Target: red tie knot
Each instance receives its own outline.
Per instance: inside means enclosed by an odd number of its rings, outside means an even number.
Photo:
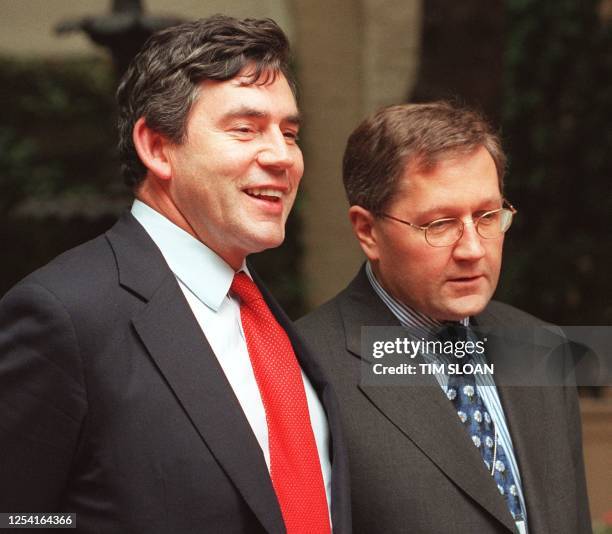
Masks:
[[[243,272],[239,272],[235,274],[230,290],[235,294],[239,296],[242,302],[247,303],[263,298],[255,283]]]

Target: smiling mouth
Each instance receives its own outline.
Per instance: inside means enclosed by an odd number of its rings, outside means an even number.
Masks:
[[[253,198],[270,202],[277,203],[281,201],[284,192],[274,189],[268,188],[251,188],[243,190],[248,195]]]

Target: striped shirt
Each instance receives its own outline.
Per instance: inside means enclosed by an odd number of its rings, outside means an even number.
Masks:
[[[526,510],[520,474],[511,438],[505,416],[493,377],[489,374],[475,374],[477,390],[495,425],[499,442],[504,448],[518,491],[522,507],[526,519]],[[428,338],[444,324],[439,321],[435,320],[415,310],[391,296],[376,279],[369,262],[366,265],[366,274],[371,285],[378,296],[396,317],[402,326],[410,329],[411,333]],[[428,363],[450,363],[452,355],[436,354],[425,352],[421,354]],[[447,391],[448,376],[437,372],[435,376],[444,392]],[[475,364],[487,364],[485,355],[476,353],[471,356]],[[527,534],[526,520],[516,522],[518,530],[521,534]],[[469,316],[459,322],[465,327],[469,327]]]

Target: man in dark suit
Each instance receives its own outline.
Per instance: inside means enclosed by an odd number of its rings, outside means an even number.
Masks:
[[[338,393],[349,452],[354,533],[506,533],[513,532],[583,534],[591,531],[582,454],[581,431],[576,390],[571,387],[532,387],[500,380],[505,375],[452,375],[445,366],[434,376],[408,377],[391,385],[375,379],[380,360],[361,340],[367,338],[366,326],[405,327],[411,340],[455,343],[462,331],[462,347],[480,342],[484,350],[470,356],[472,365],[506,364],[510,368],[540,350],[546,351],[546,345],[531,347],[522,339],[505,338],[504,329],[544,336],[543,322],[514,308],[491,300],[498,282],[504,237],[516,211],[502,196],[505,159],[497,136],[479,114],[444,103],[387,107],[366,120],[350,135],[344,158],[343,175],[353,230],[368,261],[344,291],[298,322],[298,329],[326,365]],[[443,364],[459,362],[460,352],[446,354],[438,348],[429,353],[421,349],[413,362]],[[442,326],[457,332],[453,337],[438,332]]]
[[[245,262],[246,255],[280,245],[303,170],[302,154],[296,143],[299,119],[288,63],[289,46],[283,32],[272,20],[242,20],[218,16],[162,31],[151,38],[130,66],[118,89],[120,150],[124,174],[136,193],[132,209],[106,234],[60,256],[10,290],[0,303],[0,512],[76,512],[76,531],[86,533],[321,533],[350,531],[347,462],[339,429],[338,407],[323,373],[297,339],[288,319]]]

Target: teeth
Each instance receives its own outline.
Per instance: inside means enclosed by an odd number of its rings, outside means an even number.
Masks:
[[[266,188],[255,188],[251,189],[246,189],[246,193],[253,196],[266,196],[278,198],[282,198],[282,192],[277,190]]]

